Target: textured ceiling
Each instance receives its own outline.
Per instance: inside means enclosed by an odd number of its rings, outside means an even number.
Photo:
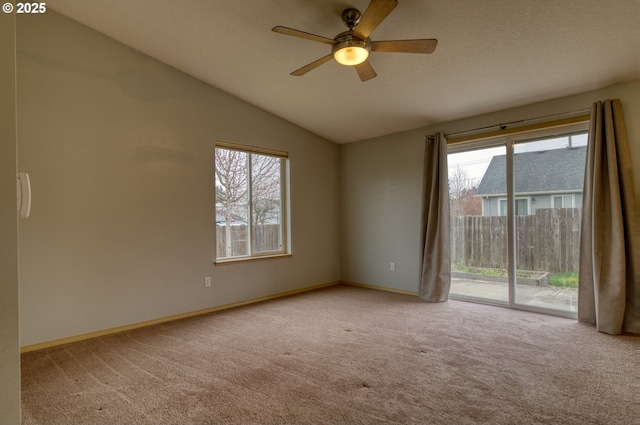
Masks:
[[[281,25],[332,38],[345,29],[340,17],[342,10],[350,6],[365,11],[368,0],[118,0],[99,1],[78,0],[47,0],[48,7],[233,95],[337,143],[346,143],[451,120],[582,92],[622,82],[640,79],[640,0],[399,0],[399,5],[372,34],[372,40],[435,38],[439,41],[436,51],[429,55],[373,52],[369,60],[379,75],[362,84],[354,70],[331,61],[301,77],[289,76],[290,72],[331,52],[328,45],[274,33],[270,28]]]

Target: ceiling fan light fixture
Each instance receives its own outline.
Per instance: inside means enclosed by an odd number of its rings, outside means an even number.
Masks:
[[[334,57],[337,62],[343,65],[350,66],[354,66],[362,63],[367,60],[370,52],[370,44],[363,40],[351,39],[340,42],[334,45],[332,51]]]
[[[274,27],[271,31],[333,46],[330,53],[290,73],[294,76],[301,76],[334,59],[340,64],[353,67],[361,81],[365,82],[377,76],[372,64],[367,60],[371,51],[382,52],[417,53],[426,54],[434,52],[438,40],[434,39],[390,40],[372,42],[370,37],[374,30],[382,23],[398,4],[398,0],[371,0],[363,15],[355,8],[345,9],[342,13],[341,17],[348,30],[341,33],[332,39],[303,31],[281,26]]]

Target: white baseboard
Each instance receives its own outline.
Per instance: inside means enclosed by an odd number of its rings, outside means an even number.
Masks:
[[[411,291],[392,288],[380,286],[361,283],[348,281],[341,281],[341,283],[347,285],[360,287],[365,288],[385,291],[409,295],[417,296],[420,294],[416,291]]]

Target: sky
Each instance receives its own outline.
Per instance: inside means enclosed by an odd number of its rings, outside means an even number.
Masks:
[[[470,185],[477,187],[481,180],[493,156],[498,155],[505,155],[506,151],[505,146],[500,146],[450,154],[448,156],[448,169],[450,175],[458,166],[466,172],[470,180]],[[568,137],[556,138],[530,142],[520,143],[514,146],[515,153],[535,151],[541,151],[565,148],[568,143]],[[571,142],[574,147],[587,145],[587,133],[582,134],[571,136]]]

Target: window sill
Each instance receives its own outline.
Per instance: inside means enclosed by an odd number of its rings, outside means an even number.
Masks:
[[[243,257],[226,259],[220,260],[216,260],[213,264],[216,266],[228,265],[232,264],[252,262],[268,260],[280,259],[289,258],[293,256],[292,254],[277,254],[275,255],[270,255],[251,257]]]

